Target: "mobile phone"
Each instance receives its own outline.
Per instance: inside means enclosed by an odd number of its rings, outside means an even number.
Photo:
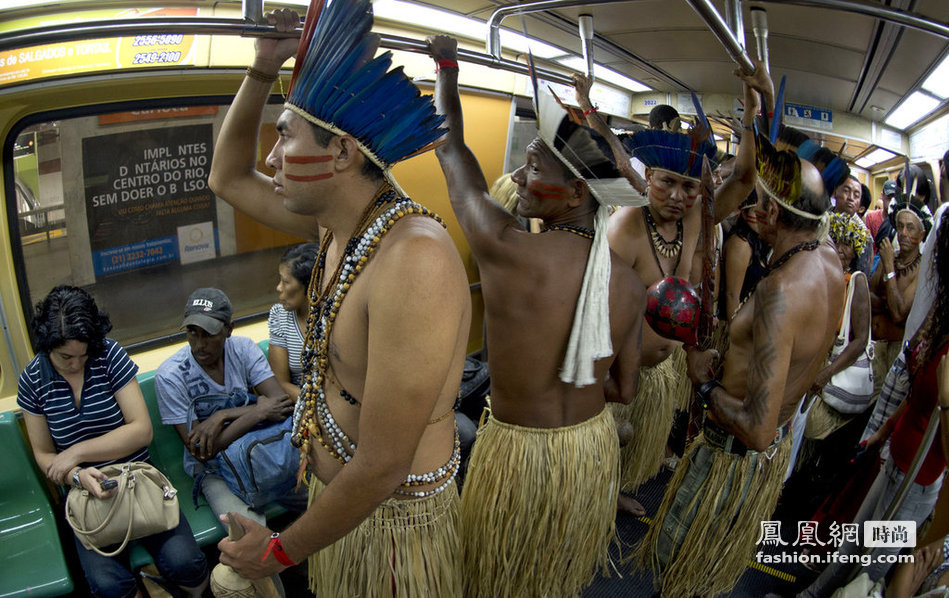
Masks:
[[[118,481],[114,479],[108,479],[100,481],[100,488],[103,490],[109,490],[114,488],[118,486]]]

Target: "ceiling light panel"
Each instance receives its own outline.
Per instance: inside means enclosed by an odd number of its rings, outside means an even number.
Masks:
[[[922,119],[939,106],[940,100],[934,97],[916,90],[904,100],[898,106],[884,121],[887,125],[903,130]]]

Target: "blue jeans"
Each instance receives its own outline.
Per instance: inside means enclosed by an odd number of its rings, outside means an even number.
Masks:
[[[176,528],[137,540],[151,555],[165,580],[179,587],[199,587],[208,576],[208,566],[205,556],[195,542],[192,531],[184,514],[180,512],[179,523]],[[94,596],[106,598],[134,596],[137,590],[137,578],[129,568],[128,548],[114,557],[106,557],[84,547],[74,534],[74,540],[81,566]]]
[[[880,520],[890,504],[905,476],[891,459],[887,459],[864,500],[853,522],[861,525],[861,539],[863,535],[863,522],[867,521]],[[912,483],[906,497],[898,510],[893,515],[892,520],[914,520],[918,527],[931,515],[939,494],[943,480],[943,475],[927,487]],[[832,595],[837,589],[845,585],[848,576],[855,565],[837,562],[829,564],[821,574],[809,587],[799,594],[799,598],[819,598]],[[871,582],[875,582],[886,575],[893,564],[874,562],[860,571],[867,573]],[[837,551],[841,554],[861,554],[862,548],[851,542],[844,542]],[[875,561],[881,555],[894,555],[900,552],[900,548],[874,548],[871,554]]]

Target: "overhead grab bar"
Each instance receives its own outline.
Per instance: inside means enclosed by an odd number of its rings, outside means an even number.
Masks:
[[[594,76],[594,53],[592,42],[594,34],[593,25],[593,19],[592,15],[586,14],[579,15],[578,24],[582,47],[582,53],[585,60],[587,75],[592,82]]]
[[[710,0],[685,0],[700,16],[731,57],[746,74],[752,74],[755,70],[755,66],[722,16]]]
[[[123,19],[76,22],[18,31],[0,35],[0,51],[24,48],[32,46],[76,40],[171,32],[191,35],[196,34],[212,35],[216,34],[261,37],[287,37],[272,26],[266,25],[250,25],[241,19],[220,18],[164,17],[153,19]],[[528,66],[524,64],[459,48],[459,58],[469,63],[496,68],[522,75],[528,75]],[[428,45],[424,41],[389,35],[380,35],[382,48],[425,54],[429,53]],[[541,79],[565,85],[572,85],[572,79],[561,73],[540,67],[534,69]]]
[[[742,48],[746,47],[745,35],[742,6],[742,0],[725,0],[725,12],[724,16],[729,28],[735,36],[739,44]]]
[[[494,11],[488,20],[488,29],[486,50],[488,54],[498,59],[501,59],[500,25],[503,20],[509,16],[562,8],[627,2],[631,0],[541,0],[541,1],[518,5],[505,6]]]
[[[769,55],[768,36],[769,32],[768,28],[767,11],[762,7],[755,6],[750,9],[753,31],[755,36],[758,59],[770,70],[769,61]]]

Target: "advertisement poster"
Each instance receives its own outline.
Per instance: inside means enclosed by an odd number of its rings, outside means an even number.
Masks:
[[[64,42],[4,51],[0,51],[0,85],[52,76],[68,75],[92,71],[194,64],[194,36],[171,32],[162,34],[145,34],[114,38],[107,38]],[[198,14],[198,8],[164,8],[143,10],[133,9],[97,16],[116,20],[146,17],[192,17]]]
[[[181,127],[148,129],[82,139],[82,158],[87,218],[95,276],[100,276],[167,262],[191,263],[216,257],[218,251],[216,213],[213,195],[206,184],[212,156],[212,124],[201,124]]]

